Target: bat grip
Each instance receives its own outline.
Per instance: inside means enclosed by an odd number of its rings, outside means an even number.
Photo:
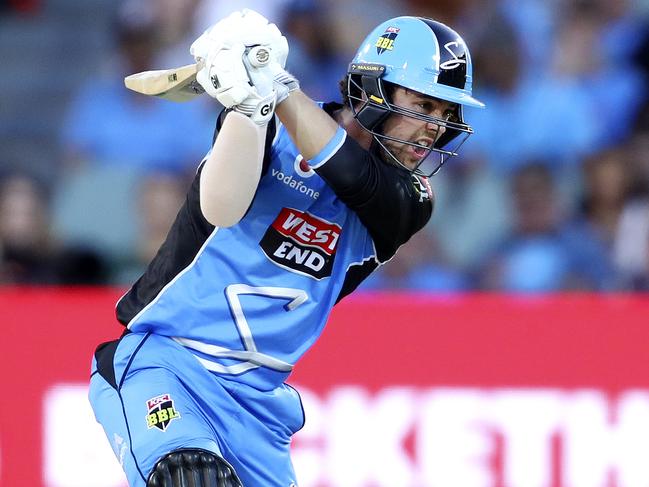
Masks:
[[[247,55],[248,60],[253,67],[261,67],[266,65],[270,60],[270,50],[267,46],[258,45],[252,47],[248,50]]]

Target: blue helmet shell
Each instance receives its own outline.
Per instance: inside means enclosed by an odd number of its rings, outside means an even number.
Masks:
[[[437,98],[465,106],[484,108],[484,104],[472,96],[472,65],[469,51],[462,37],[456,32],[444,24],[430,19],[408,16],[402,16],[385,21],[374,29],[365,39],[358,50],[352,62],[378,64],[385,66],[382,80]]]

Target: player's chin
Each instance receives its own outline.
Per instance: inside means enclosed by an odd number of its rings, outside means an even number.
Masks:
[[[394,159],[398,160],[402,166],[412,171],[418,167],[421,162],[426,157],[427,153],[423,156],[416,154],[411,146],[407,146],[403,147],[396,147],[388,148],[393,156],[386,153],[383,154],[384,161],[393,164],[395,163]]]
[[[402,165],[404,166],[411,171],[415,170],[419,166],[422,159],[403,158],[402,160],[401,158]]]

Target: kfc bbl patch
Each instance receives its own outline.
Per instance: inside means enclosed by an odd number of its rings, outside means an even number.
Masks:
[[[393,50],[394,42],[399,33],[400,29],[396,27],[388,27],[385,32],[385,33],[380,36],[375,45],[378,54],[381,54],[387,50]]]
[[[260,246],[265,254],[271,261],[288,270],[320,280],[331,275],[335,254],[341,231],[341,227],[334,223],[329,222],[302,211],[290,208],[283,208],[274,222],[267,230],[260,242]]]
[[[148,429],[154,428],[155,427],[164,432],[167,428],[172,420],[181,418],[180,413],[174,408],[174,402],[169,394],[162,394],[146,401],[147,409],[146,421]]]

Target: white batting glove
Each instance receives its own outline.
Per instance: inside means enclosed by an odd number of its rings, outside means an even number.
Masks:
[[[274,82],[274,86],[277,93],[277,106],[288,97],[290,93],[300,88],[299,81],[292,74],[288,72],[277,62],[271,61],[268,67]]]
[[[265,66],[261,66],[251,70],[247,65],[248,74],[253,86],[266,86],[271,83],[277,95],[276,102],[277,106],[286,99],[291,92],[299,88],[299,82],[295,77],[286,71],[276,61],[271,61]]]
[[[224,107],[232,109],[248,116],[256,123],[263,125],[267,123],[274,114],[276,95],[273,80],[259,74],[260,70],[270,62],[270,50],[264,46],[256,46],[248,49],[242,44],[238,43],[230,46],[224,46],[215,53],[210,54],[197,74],[197,80],[209,95],[217,99]]]
[[[225,45],[230,45],[236,43],[242,43],[246,46],[264,45],[270,48],[273,58],[284,68],[288,54],[288,45],[287,41],[275,24],[271,23],[259,13],[248,9],[244,9],[233,13],[209,28],[190,46],[190,52],[197,62],[208,57],[213,52],[220,49]]]
[[[288,54],[288,43],[275,24],[269,23],[265,17],[251,10],[245,9],[240,12],[235,12],[208,29],[192,44],[190,51],[201,67],[197,76],[197,80],[209,95],[215,98],[227,108],[232,108],[251,117],[256,123],[263,124],[267,123],[273,115],[279,94],[279,101],[283,101],[291,91],[299,86],[296,80],[283,70]],[[258,57],[261,53],[265,56],[261,61]]]
[[[273,91],[272,93],[264,97],[256,94],[249,97],[240,104],[234,107],[234,111],[247,116],[257,125],[264,126],[273,118],[276,104],[276,93]]]
[[[264,46],[256,46],[247,50],[242,59],[242,62],[248,75],[253,91],[247,98],[240,103],[234,106],[234,110],[248,116],[251,120],[259,125],[266,125],[273,116],[276,104],[276,93],[274,81],[263,74],[270,61],[270,51],[268,47]]]
[[[253,93],[253,89],[249,82],[249,77],[242,60],[246,49],[244,45],[240,44],[224,45],[219,49],[208,54],[206,58],[201,60],[199,64],[200,68],[196,77],[198,82],[210,96],[216,99],[227,108],[231,108],[246,99]]]

